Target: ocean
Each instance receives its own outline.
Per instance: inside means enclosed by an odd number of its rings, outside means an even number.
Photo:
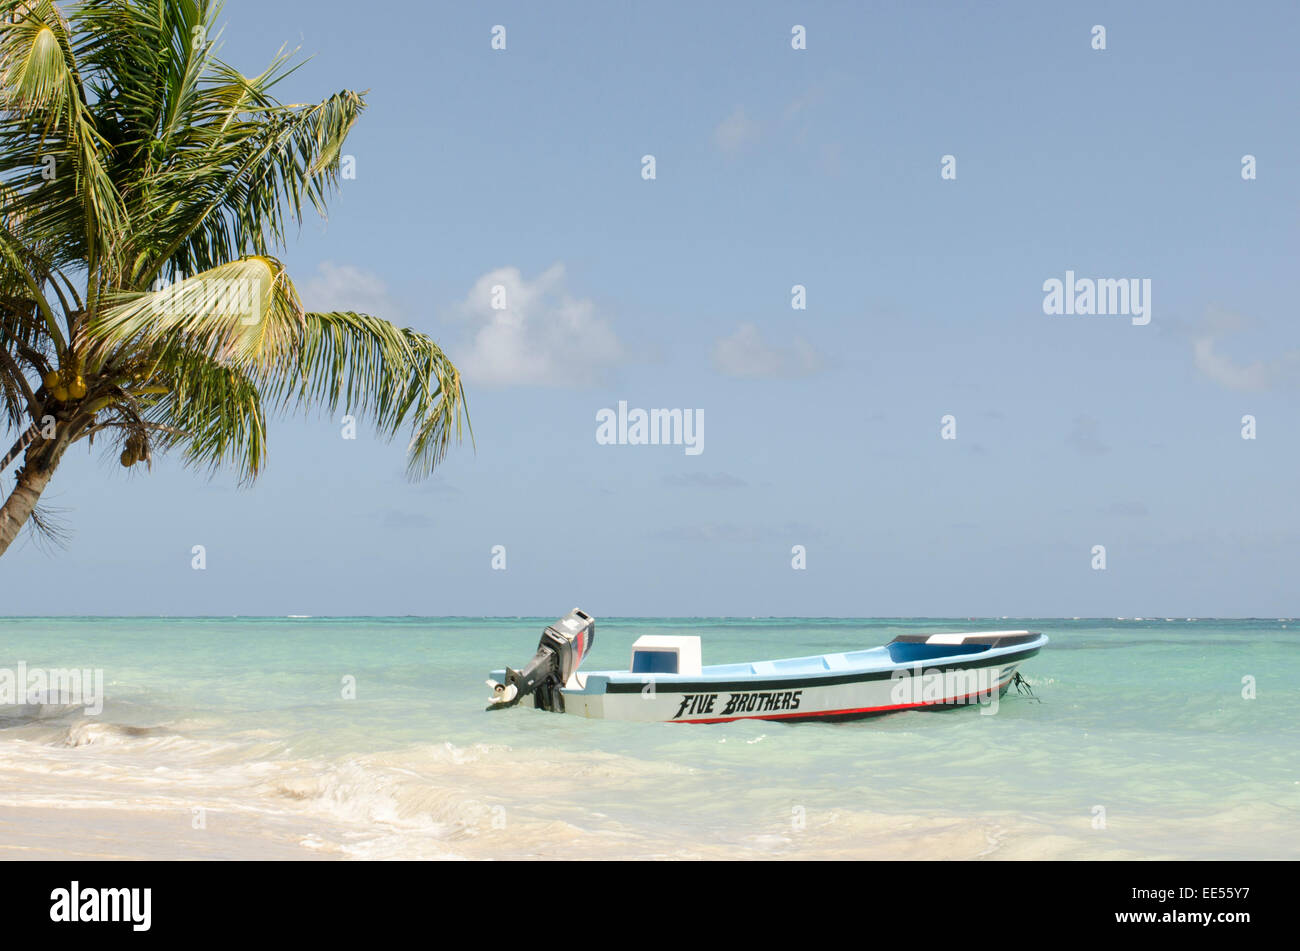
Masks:
[[[547,714],[526,706],[486,713],[488,671],[528,661],[549,618],[0,618],[0,669],[102,669],[103,711],[48,705],[0,706],[0,858],[613,858],[934,858],[1300,858],[1300,632],[1294,620],[1120,619],[598,619],[595,646],[583,669],[621,668],[636,637],[648,633],[701,633],[706,665],[876,646],[906,632],[1029,629],[1050,635],[1049,647],[1022,667],[1039,702],[1011,691],[992,717],[971,708],[903,713],[846,723],[635,724]]]

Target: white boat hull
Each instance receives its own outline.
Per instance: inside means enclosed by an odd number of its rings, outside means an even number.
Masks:
[[[769,684],[760,688],[742,684],[721,686],[701,684],[685,689],[648,678],[635,690],[591,691],[590,675],[584,685],[580,674],[564,692],[565,712],[585,717],[649,722],[718,723],[744,719],[775,720],[825,719],[846,720],[924,707],[987,703],[1006,690],[1014,676],[1018,662],[979,670],[906,674],[898,678],[800,685]]]
[[[1033,632],[995,632],[980,634],[944,634],[902,637],[885,647],[862,651],[748,664],[705,667],[695,674],[641,674],[624,671],[578,672],[562,687],[563,712],[593,718],[647,722],[718,723],[747,719],[799,722],[815,719],[848,720],[913,709],[977,704],[994,705],[1014,679],[1020,665],[1047,644],[1047,637]]]

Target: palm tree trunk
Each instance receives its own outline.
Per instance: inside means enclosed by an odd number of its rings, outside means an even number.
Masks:
[[[35,428],[31,427],[23,433],[0,462],[0,473],[3,473],[9,466],[26,448],[33,440],[36,434]]]
[[[52,471],[22,469],[19,475],[17,486],[0,508],[0,557],[4,554],[32,513],[42,493],[53,475]]]
[[[19,472],[16,486],[0,508],[0,556],[3,556],[33,512],[41,495],[50,481],[67,445],[63,438],[48,442],[39,443],[28,448],[23,467]]]

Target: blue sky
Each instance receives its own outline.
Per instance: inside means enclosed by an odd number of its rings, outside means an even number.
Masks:
[[[358,170],[333,203],[328,224],[312,218],[284,256],[309,307],[369,310],[432,334],[466,368],[475,436],[425,484],[403,480],[403,441],[342,440],[338,419],[278,420],[271,425],[269,471],[251,490],[162,461],[150,475],[75,448],[45,497],[75,531],[66,551],[14,547],[0,568],[6,614],[557,614],[578,604],[597,615],[1288,616],[1299,613],[1300,519],[1295,502],[1300,455],[1297,78],[1300,11],[1295,5],[1121,4],[429,4],[359,10],[354,3],[268,4],[229,0],[223,56],[252,73],[285,42],[315,56],[282,87],[286,101],[318,100],[341,86],[368,90],[369,108],[348,142]],[[1043,314],[1044,280],[1080,277],[1150,279],[1152,321]],[[623,400],[632,407],[704,410],[704,449],[596,444],[596,413]],[[493,284],[507,288],[507,311],[487,306]],[[792,25],[807,27],[807,50],[791,49]],[[791,309],[792,285],[807,287],[807,310]],[[490,49],[493,25],[506,26],[506,50]],[[942,156],[956,156],[956,180],[940,178]],[[206,546],[207,569],[191,569],[193,545]],[[1241,439],[1243,415],[1257,418],[1257,439]],[[506,570],[492,570],[492,546],[506,546]],[[792,546],[806,546],[806,570],[792,569]],[[1106,26],[1106,50],[1091,48],[1094,24]],[[1245,154],[1256,156],[1257,179],[1242,180]],[[1106,546],[1106,570],[1093,570],[1093,545]],[[956,417],[957,439],[939,436],[946,414]],[[656,179],[642,179],[644,154],[656,157]]]

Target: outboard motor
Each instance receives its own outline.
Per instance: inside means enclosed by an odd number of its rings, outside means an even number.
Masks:
[[[561,689],[575,672],[594,643],[595,623],[591,616],[576,608],[543,631],[535,657],[520,671],[507,667],[504,684],[489,680],[488,684],[494,689],[488,710],[513,706],[529,693],[533,695],[536,708],[554,712],[564,712],[564,701]]]

